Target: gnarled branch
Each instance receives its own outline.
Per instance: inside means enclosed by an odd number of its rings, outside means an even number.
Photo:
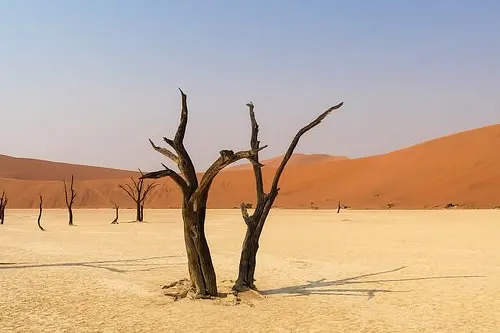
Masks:
[[[131,187],[129,184],[125,184],[128,188],[128,189],[123,186],[124,185],[119,185],[119,189],[120,188],[127,193],[128,196],[135,201],[136,200],[133,189]]]
[[[271,188],[271,193],[277,190],[279,181],[283,171],[288,161],[291,157],[299,141],[303,134],[304,134],[316,126],[333,111],[339,109],[343,104],[343,102],[331,107],[317,117],[317,118],[307,125],[300,129],[293,139],[286,153],[275,174]]]
[[[147,173],[141,176],[142,179],[157,179],[167,177],[169,177],[179,186],[183,193],[187,193],[188,187],[188,185],[183,177],[162,163],[162,166],[166,169],[164,170],[163,170]]]
[[[247,159],[259,165],[258,161],[255,161],[255,157],[258,152],[266,148],[268,146],[266,145],[257,149],[253,149],[245,151],[239,151],[235,153],[231,150],[220,150],[220,157],[207,169],[202,178],[198,187],[192,197],[192,200],[196,200],[197,196],[204,194],[207,192],[212,182],[219,172],[226,167],[231,164],[239,160],[243,159]]]
[[[160,153],[171,160],[175,163],[178,164],[179,162],[179,157],[177,156],[172,152],[166,148],[155,145],[153,141],[150,138],[149,141],[154,150]]]
[[[141,199],[141,203],[144,203],[145,200],[150,191],[154,189],[156,187],[160,185],[156,183],[151,183],[153,184],[148,184],[145,190],[144,191],[143,195]]]

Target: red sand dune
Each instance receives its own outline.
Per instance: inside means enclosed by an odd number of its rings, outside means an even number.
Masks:
[[[324,162],[329,161],[344,160],[349,158],[345,156],[333,156],[325,154],[308,154],[294,153],[290,159],[287,164],[287,167],[296,166],[304,166],[313,163]],[[262,160],[261,163],[264,164],[264,168],[278,168],[283,159],[284,155],[279,156],[266,160]],[[252,169],[252,165],[248,163],[227,168],[227,170],[235,171],[236,170],[245,170]]]
[[[467,208],[491,208],[500,206],[500,125],[493,125],[440,138],[386,154],[356,159],[320,158],[315,162],[291,163],[284,172],[276,205],[281,208],[335,208],[339,200],[345,205],[356,209],[371,208],[387,208],[389,203],[396,209],[444,207],[448,202]],[[4,179],[16,173],[6,167],[0,159],[0,190],[5,189],[9,194],[11,208],[33,208],[37,206],[38,193],[42,191],[46,208],[64,207],[61,177],[50,166],[52,162],[47,162],[47,175],[39,169],[30,169],[29,160],[16,166],[18,175],[33,180]],[[61,175],[75,173],[78,196],[74,206],[91,208],[110,207],[110,199],[120,202],[124,208],[133,206],[118,188],[118,184],[127,181],[128,171],[92,168],[87,171],[86,167],[56,164]],[[241,201],[254,202],[254,186],[252,170],[247,166],[240,166],[220,173],[213,185],[209,200],[209,208],[236,208]],[[175,185],[170,180],[161,180],[161,185],[151,195],[146,206],[153,208],[166,208],[179,207],[181,196]],[[264,168],[264,176],[267,187],[278,162],[273,159],[270,167]]]
[[[71,177],[72,173],[78,180],[105,179],[122,178],[137,174],[135,172],[129,171],[106,168],[47,161],[27,158],[22,158],[0,155],[0,178],[9,178],[23,180],[35,180],[44,181],[61,180],[66,177]]]

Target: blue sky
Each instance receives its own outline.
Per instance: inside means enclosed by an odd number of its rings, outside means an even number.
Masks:
[[[449,133],[500,122],[500,2],[496,1],[230,1],[50,1],[0,0],[0,154],[124,168],[155,169],[163,157],[151,150],[147,140],[149,136],[159,142],[162,136],[173,136],[179,117],[179,98],[177,87],[182,87],[189,97],[190,113],[186,144],[200,171],[217,157],[220,149],[243,149],[248,147],[249,125],[246,103],[253,100],[261,127],[261,141],[269,146],[263,157],[282,154],[297,130],[330,105],[344,100],[344,107],[303,138],[296,151],[358,157],[386,152]]]

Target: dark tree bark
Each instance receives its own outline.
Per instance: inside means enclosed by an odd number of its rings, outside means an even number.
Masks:
[[[241,203],[241,210],[244,221],[247,226],[246,234],[243,242],[240,260],[238,277],[233,289],[239,291],[244,291],[250,289],[256,289],[254,284],[255,278],[256,258],[259,247],[259,240],[268,215],[279,192],[278,184],[283,171],[288,161],[291,157],[302,135],[316,126],[328,115],[333,111],[340,108],[344,103],[340,103],[330,108],[317,117],[316,119],[298,131],[290,144],[286,153],[274,176],[271,187],[268,193],[264,193],[263,179],[261,167],[259,160],[258,154],[254,155],[253,168],[256,186],[256,198],[257,202],[253,213],[251,216],[247,209],[247,204]],[[259,126],[255,118],[254,105],[250,103],[246,105],[250,108],[249,109],[252,130],[251,139],[251,148],[258,151],[260,144],[258,137]]]
[[[115,210],[115,219],[110,223],[113,224],[118,224],[119,214],[119,205],[115,203],[113,203]]]
[[[72,174],[69,188],[70,192],[68,192],[66,181],[64,178],[63,182],[64,184],[65,200],[68,211],[69,217],[69,225],[71,226],[75,225],[73,223],[73,214],[72,207],[76,196],[76,192],[74,190],[74,177]]]
[[[39,196],[40,200],[39,207],[39,212],[38,221],[37,219],[38,226],[41,231],[45,231],[45,230],[41,225],[42,210],[44,209],[42,207],[43,203],[43,199],[41,193]]]
[[[338,203],[337,213],[340,213],[341,208],[341,204],[339,200]]]
[[[159,185],[154,183],[149,184],[144,188],[144,180],[142,177],[137,180],[131,178],[133,184],[133,188],[130,184],[120,185],[119,186],[122,190],[126,192],[129,197],[135,202],[136,208],[136,222],[142,222],[144,217],[143,212],[144,208],[144,204],[146,200],[148,195],[154,188]],[[139,170],[142,176],[144,174]]]
[[[8,198],[4,191],[3,190],[2,195],[0,198],[0,225],[2,225],[4,224],[5,216],[5,210],[8,202]]]
[[[184,147],[184,140],[188,117],[187,95],[181,91],[181,113],[180,122],[174,139],[162,138],[172,148],[174,152],[166,148],[156,146],[153,141],[149,140],[154,150],[160,153],[175,163],[179,169],[179,173],[169,168],[163,164],[164,170],[148,173],[141,177],[155,179],[163,177],[170,177],[180,188],[183,194],[182,211],[182,216],[184,224],[184,234],[190,279],[199,296],[217,296],[216,276],[204,230],[208,196],[210,188],[214,179],[220,171],[229,165],[241,159],[253,160],[259,150],[264,148],[235,152],[231,150],[221,150],[219,158],[208,168],[199,181],[198,180],[195,168],[190,156]]]

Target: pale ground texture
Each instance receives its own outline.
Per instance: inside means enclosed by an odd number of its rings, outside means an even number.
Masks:
[[[36,211],[8,210],[6,224],[0,227],[0,332],[406,332],[500,332],[500,211],[345,211],[338,215],[332,211],[273,211],[264,230],[258,260],[256,283],[266,299],[253,298],[237,306],[225,306],[212,300],[184,300],[173,302],[161,293],[161,285],[188,276],[179,210],[146,210],[146,223],[126,223],[110,225],[114,212],[110,210],[80,210],[75,212],[75,227],[68,227],[64,210],[46,211],[42,220],[47,232],[40,232],[36,225]],[[220,285],[225,285],[236,276],[244,225],[237,210],[213,210],[208,213],[207,232]],[[132,220],[133,211],[123,212],[122,221]]]

